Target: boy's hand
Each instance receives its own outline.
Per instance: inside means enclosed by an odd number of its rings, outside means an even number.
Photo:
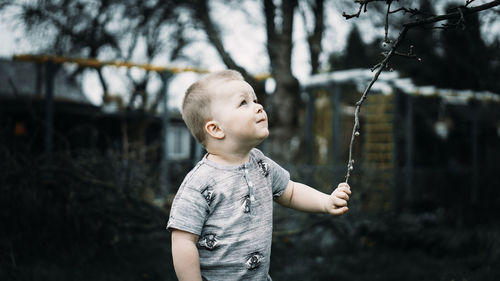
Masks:
[[[348,210],[347,203],[351,194],[350,187],[347,183],[340,183],[336,189],[332,193],[329,197],[325,205],[326,212],[332,215],[340,215],[346,213]]]

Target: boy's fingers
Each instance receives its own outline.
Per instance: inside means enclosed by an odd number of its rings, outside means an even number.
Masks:
[[[344,200],[349,201],[350,196],[346,192],[342,192],[344,193],[341,193],[343,199],[346,199]]]
[[[347,201],[343,199],[338,198],[334,198],[333,204],[337,207],[342,207],[347,206]]]
[[[338,185],[336,189],[332,192],[332,201],[334,208],[329,212],[333,215],[341,215],[347,212],[348,210],[347,204],[350,198],[351,192],[350,187],[347,183],[343,182]]]
[[[339,198],[341,198],[348,201],[349,199],[349,194],[351,194],[345,191],[341,191],[337,190],[335,192],[334,190],[333,196]]]
[[[336,189],[336,191],[339,190],[339,191],[343,191],[349,195],[351,194],[350,186],[346,183],[340,183]]]
[[[337,186],[340,187],[345,187],[350,188],[350,187],[347,183],[343,182],[344,183],[341,183]]]
[[[349,195],[351,195],[351,191],[349,187],[345,192]]]
[[[347,212],[348,211],[348,207],[344,207],[336,209],[335,209],[330,212],[333,215],[341,215]]]
[[[333,197],[340,198],[345,200],[349,200],[350,196],[345,192],[339,192],[332,194]]]

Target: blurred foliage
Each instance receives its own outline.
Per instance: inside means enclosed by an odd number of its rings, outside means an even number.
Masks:
[[[172,0],[166,1],[139,1],[135,0],[117,1],[87,1],[83,0],[71,1],[59,1],[55,0],[43,1],[12,1],[6,0],[4,5],[18,8],[16,20],[24,27],[33,42],[46,48],[39,51],[49,54],[98,58],[103,55],[108,59],[129,59],[133,52],[138,52],[138,40],[143,40],[146,57],[151,58],[159,54],[167,44],[167,36],[163,32],[171,35],[175,34],[179,35],[178,14],[177,8],[181,1]],[[171,41],[170,50],[175,50],[173,44],[177,43],[181,44],[182,39],[177,41]],[[170,28],[171,33],[166,29]]]
[[[190,42],[185,31],[186,24],[180,15],[184,2],[175,0],[161,1],[139,1],[135,0],[117,1],[87,1],[83,0],[69,1],[50,0],[46,1],[26,1],[6,0],[0,8],[0,13],[23,30],[28,43],[33,46],[31,51],[39,54],[96,59],[111,61],[133,61],[137,63],[149,64],[178,59],[182,56],[181,50]],[[96,71],[103,91],[103,104],[109,103],[112,99],[128,102],[126,108],[156,112],[159,103],[163,98],[164,92],[161,88],[162,81],[157,73],[131,69],[117,73],[116,69],[105,69],[101,68],[91,69],[78,66],[71,68],[71,79],[79,78],[81,73]],[[116,79],[116,75],[120,76],[121,82],[127,91],[123,97],[116,95],[113,83]]]
[[[96,151],[78,151],[71,155],[67,153],[56,153],[50,156],[37,156],[10,150],[3,145],[0,149],[0,156],[3,160],[0,175],[0,207],[0,218],[2,222],[0,233],[0,278],[4,280],[62,280],[64,275],[71,280],[103,280],[99,278],[81,278],[71,274],[71,269],[88,266],[96,262],[103,254],[115,259],[113,252],[126,246],[126,251],[138,251],[129,259],[136,260],[146,258],[142,252],[149,241],[155,241],[155,248],[160,244],[165,244],[168,236],[165,230],[165,222],[168,215],[166,211],[146,201],[148,190],[152,188],[150,169],[134,161],[124,159],[119,155],[103,155]],[[112,266],[105,266],[105,270],[118,270]],[[118,265],[124,261],[114,260],[111,264]],[[138,280],[130,276],[120,280]],[[136,249],[136,245],[142,245],[141,251]],[[139,265],[132,270],[141,270]],[[28,279],[32,273],[34,279]]]
[[[500,41],[498,36],[489,44],[482,38],[480,30],[481,26],[478,14],[471,14],[464,17],[465,23],[456,25],[456,21],[449,21],[445,27],[440,25],[411,29],[400,48],[402,54],[408,52],[413,45],[413,52],[420,60],[411,59],[400,57],[394,57],[390,67],[400,72],[403,77],[410,77],[418,85],[430,85],[443,88],[458,89],[468,89],[478,91],[489,91],[500,94],[500,81],[496,78],[500,76]],[[378,37],[368,44],[363,41],[358,27],[354,25],[347,37],[347,45],[342,53],[335,53],[330,55],[329,62],[332,70],[337,70],[353,68],[370,68],[383,59],[381,52],[385,49],[382,45],[383,37]],[[427,15],[437,14],[432,2],[427,0],[422,0],[419,7],[420,11]],[[409,20],[396,17],[391,23],[390,29],[393,35],[397,34],[398,25]],[[449,5],[448,10],[453,6]]]
[[[435,213],[423,213],[416,215],[390,214],[374,217],[346,215],[348,217],[321,219],[318,215],[308,218],[319,222],[297,233],[275,237],[271,267],[272,280],[384,280],[497,280],[500,276],[499,263],[500,257],[500,230],[497,225],[472,225],[461,229],[445,224],[439,211]]]

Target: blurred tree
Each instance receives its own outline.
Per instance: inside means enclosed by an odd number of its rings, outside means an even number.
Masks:
[[[298,5],[298,0],[286,1],[282,1],[280,9],[281,15],[281,26],[276,26],[278,16],[276,12],[277,8],[272,0],[264,0],[264,12],[266,21],[267,43],[267,49],[270,61],[272,75],[276,81],[276,88],[273,94],[273,98],[270,109],[273,119],[271,121],[275,131],[274,142],[271,142],[274,153],[289,161],[295,157],[285,157],[288,156],[293,156],[290,147],[282,144],[289,144],[298,131],[299,85],[298,81],[292,73],[291,65],[292,45],[292,36],[295,10]]]
[[[361,37],[359,30],[355,24],[353,26],[347,37],[345,50],[340,54],[334,53],[329,56],[329,64],[332,70],[339,70],[355,68],[369,68],[373,66],[380,58],[379,51],[377,46],[371,46],[370,44],[366,44]],[[378,43],[374,42],[376,44]]]
[[[457,20],[450,21],[442,29],[436,29],[431,26],[423,26],[409,31],[405,41],[401,48],[406,51],[413,45],[413,52],[421,59],[419,63],[406,63],[406,58],[395,57],[392,64],[401,72],[402,76],[411,77],[417,85],[433,85],[445,88],[459,89],[486,90],[499,93],[500,89],[496,77],[500,76],[500,72],[496,66],[500,58],[496,42],[488,46],[481,35],[481,26],[478,14],[471,14],[464,17],[464,22],[457,25],[453,23]],[[435,15],[436,13],[430,0],[421,0],[419,10],[424,15]],[[453,12],[457,5],[447,5],[446,13]]]
[[[237,63],[235,57],[242,54],[229,53],[226,48],[226,33],[220,31],[230,28],[238,28],[212,10],[217,5],[232,5],[231,9],[243,9],[246,0],[219,1],[213,0],[166,1],[110,0],[98,0],[90,2],[82,0],[62,1],[53,0],[26,2],[7,0],[2,7],[11,5],[21,8],[22,21],[33,34],[44,34],[43,39],[46,44],[44,53],[111,59],[141,59],[147,63],[160,57],[174,60],[183,54],[182,49],[190,44],[188,31],[201,30],[207,35],[207,41],[215,48],[224,64],[229,68],[239,70],[255,89],[261,102],[266,104],[273,132],[269,141],[269,150],[279,158],[290,160],[295,158],[291,143],[300,143],[298,120],[302,110],[299,83],[292,71],[293,31],[299,26],[294,16],[302,14],[303,20],[301,28],[305,29],[311,66],[310,73],[318,73],[321,63],[320,56],[323,52],[322,44],[324,31],[335,27],[325,25],[325,0],[302,0],[284,1],[262,0],[259,4],[261,8],[264,28],[267,36],[265,43],[269,64],[269,70],[276,83],[273,95],[266,95],[263,82],[253,78],[246,67]],[[423,63],[394,63],[394,67],[406,75],[414,76],[418,83],[434,82],[440,66],[447,65],[446,61],[466,55],[454,51],[449,47],[457,44],[453,36],[443,36],[450,44],[444,44],[440,49],[436,40],[439,36],[430,30],[434,25],[430,23],[420,30],[412,29],[405,41],[415,45],[414,52],[422,58]],[[413,1],[346,1],[341,1],[343,9],[359,5],[362,12],[368,5],[375,10],[371,17],[373,26],[379,26],[389,22],[391,29],[401,28],[402,19],[429,18],[434,12],[434,8],[447,0],[435,2],[421,0],[418,13],[412,8],[391,13],[391,21],[386,21],[386,5],[397,2],[402,8],[414,6]],[[358,28],[353,28],[348,39],[348,46],[342,56],[330,61],[335,70],[350,67],[365,67],[381,58],[380,44],[375,42],[368,46],[362,42]],[[128,108],[154,109],[161,99],[162,91],[155,92],[152,99],[147,93],[148,84],[156,78],[154,73],[133,74],[129,72],[128,81],[132,90],[128,102]],[[475,51],[495,57],[498,53],[495,43],[486,52],[484,47]],[[105,96],[108,92],[105,75],[98,69]],[[479,40],[476,33],[464,39],[473,44]],[[487,64],[498,68],[498,59],[490,60]],[[490,66],[489,73],[481,69],[481,74],[493,73]],[[472,64],[485,62],[482,57]],[[466,23],[472,27],[478,23]],[[449,55],[442,56],[449,51]]]
[[[266,96],[263,82],[258,80],[253,76],[243,67],[239,65],[227,51],[222,40],[222,35],[219,30],[210,13],[209,0],[192,0],[186,2],[187,6],[191,12],[193,17],[198,24],[198,26],[206,33],[208,40],[214,47],[217,51],[223,62],[228,68],[239,71],[254,89],[260,101],[265,101]]]
[[[294,158],[283,145],[298,135],[298,111],[300,110],[299,83],[292,72],[292,59],[294,19],[300,1],[284,1],[278,4],[271,0],[262,0],[262,9],[267,37],[266,47],[269,57],[271,74],[276,82],[274,93],[270,102],[266,102],[266,95],[263,82],[256,79],[227,52],[217,23],[214,19],[215,13],[210,12],[210,4],[216,1],[202,0],[178,1],[174,0],[160,1],[139,1],[135,0],[117,1],[100,0],[90,2],[81,0],[60,2],[56,0],[25,2],[19,3],[13,0],[7,0],[5,6],[14,6],[20,9],[20,21],[32,36],[32,40],[45,47],[38,52],[50,54],[82,57],[101,58],[108,60],[127,60],[140,58],[147,64],[162,54],[168,53],[170,61],[182,54],[182,50],[189,42],[183,31],[194,28],[203,30],[207,35],[208,40],[218,52],[223,63],[229,68],[239,70],[254,88],[261,102],[267,105],[276,140],[270,142],[276,153],[288,159]],[[304,21],[310,22],[310,30],[306,29],[311,61],[311,73],[317,73],[320,65],[319,59],[324,28],[324,0],[313,0],[300,2]],[[156,74],[148,73],[132,75],[132,71],[128,70],[128,84],[131,89],[126,108],[146,110],[155,109],[163,93],[157,92],[149,99],[146,88]],[[116,99],[110,95],[105,73],[100,69],[96,69],[104,92],[103,101]],[[223,4],[237,6],[245,1],[230,1]],[[191,19],[181,20],[186,11],[190,12]],[[83,71],[79,68],[74,75]]]
[[[169,59],[174,59],[180,55],[179,50],[187,43],[182,34],[183,25],[178,21],[179,16],[178,9],[179,1],[174,0],[158,1],[139,1],[135,0],[117,1],[110,0],[86,1],[82,0],[68,1],[47,0],[43,1],[23,1],[7,0],[2,3],[1,9],[12,8],[19,12],[19,20],[32,42],[41,47],[38,52],[46,54],[80,57],[99,58],[109,60],[127,60],[139,57],[145,63],[150,63],[161,55],[168,54]],[[132,75],[130,68],[127,75],[131,94],[128,100],[127,108],[154,111],[163,92],[158,90],[149,102],[145,89],[154,78],[153,74]],[[104,74],[101,68],[97,70],[103,90],[103,101],[113,100]],[[85,70],[77,69],[73,77]]]
[[[311,74],[316,74],[319,72],[320,64],[319,57],[323,49],[321,44],[322,42],[325,25],[324,20],[325,22],[325,5],[324,0],[311,0],[313,1],[299,2],[302,16],[304,24],[306,29],[307,35],[307,40],[309,49],[309,53],[311,66]],[[307,17],[307,10],[311,10],[312,16]],[[307,26],[312,26],[312,30],[307,30]],[[312,22],[309,25],[308,22]]]
[[[406,58],[396,57],[393,62],[394,67],[400,72],[402,76],[411,77],[414,82],[419,85],[426,85],[435,84],[437,79],[435,78],[439,77],[439,69],[442,64],[442,60],[438,54],[442,52],[438,31],[431,26],[422,26],[409,31],[409,32],[405,41],[402,45],[401,49],[408,50],[413,46],[413,51],[420,59],[419,63],[413,62],[408,62]],[[436,11],[429,0],[420,0],[420,4],[419,9],[422,14],[428,16],[435,15]],[[402,19],[398,20],[398,24],[402,24]]]
[[[463,24],[462,22],[450,29],[446,29],[441,32],[442,44],[442,62],[439,75],[440,79],[436,82],[439,86],[457,89],[488,90],[500,93],[500,89],[494,85],[500,76],[500,74],[492,63],[499,60],[499,53],[495,46],[487,46],[481,35],[479,17],[477,13],[465,16]],[[448,6],[446,10],[449,11],[456,6]],[[454,24],[449,21],[448,24]]]
[[[500,76],[499,68],[500,52],[498,48],[498,39],[487,45],[480,32],[481,25],[478,13],[466,15],[463,22],[457,25],[457,19],[449,21],[445,26],[438,26],[433,23],[416,27],[408,31],[404,41],[400,45],[399,50],[411,50],[419,59],[418,63],[396,55],[391,61],[390,66],[399,71],[402,76],[411,78],[418,85],[434,85],[439,87],[457,89],[488,90],[496,93],[500,92],[499,82],[495,77]],[[353,28],[348,36],[346,48],[342,54],[332,53],[329,58],[331,69],[335,70],[358,67],[371,67],[381,60],[379,42],[383,42],[384,38],[379,36],[372,43],[364,43],[357,29]],[[388,28],[397,30],[408,20],[407,13],[412,13],[414,20],[435,16],[436,12],[435,5],[440,4],[427,0],[420,0],[418,8],[407,8],[406,14],[392,17]],[[447,6],[445,12],[449,13],[456,10],[457,4]],[[373,11],[379,14],[387,12],[379,7]],[[407,5],[411,7],[412,5],[403,1],[402,6]],[[442,4],[450,1],[442,1]]]
[[[268,141],[269,149],[276,159],[290,160],[296,157],[291,148],[292,141],[300,140],[299,133],[298,119],[300,108],[299,92],[300,88],[298,81],[292,72],[292,59],[294,18],[299,6],[299,1],[282,1],[278,4],[271,0],[263,0],[262,5],[267,39],[266,46],[270,64],[270,72],[276,83],[275,89],[270,101],[266,103],[266,109],[269,114],[271,127],[273,131]],[[264,85],[250,76],[243,66],[237,64],[230,54],[225,50],[218,27],[214,19],[215,14],[210,12],[210,0],[192,0],[191,5],[192,13],[200,23],[210,42],[218,52],[223,61],[228,68],[235,69],[241,72],[257,92],[259,99],[265,102],[266,95],[264,89]],[[324,0],[313,0],[311,1],[300,1],[304,21],[312,22],[312,30],[306,30],[310,53],[311,73],[317,73],[319,68],[319,56],[323,50],[321,45],[324,29]],[[233,1],[232,4],[241,4],[242,1]]]

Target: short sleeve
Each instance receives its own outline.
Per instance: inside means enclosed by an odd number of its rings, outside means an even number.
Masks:
[[[174,199],[170,212],[169,220],[167,225],[167,229],[177,229],[195,234],[200,236],[208,211],[208,206],[207,202],[199,190],[189,186],[190,185],[183,184],[179,189]]]
[[[290,175],[288,171],[287,171],[279,165],[269,158],[266,157],[270,164],[270,175],[272,184],[272,188],[273,198],[275,199],[281,196],[285,190],[290,180]]]
[[[273,199],[275,199],[282,195],[286,188],[290,180],[290,175],[288,171],[283,168],[278,164],[271,159],[266,156],[258,149],[254,149],[254,152],[257,158],[261,158],[264,164],[266,162],[268,167],[264,168],[270,179],[272,188]]]

